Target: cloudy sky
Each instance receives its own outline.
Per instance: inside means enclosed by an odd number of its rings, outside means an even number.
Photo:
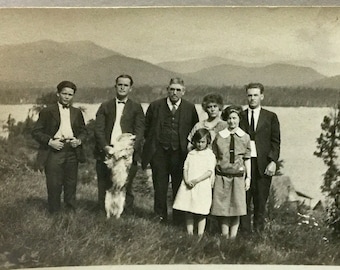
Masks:
[[[46,39],[61,41],[91,40],[100,45],[128,56],[142,59],[153,63],[211,56],[218,56],[242,61],[253,62],[292,60],[308,60],[322,62],[340,62],[340,7],[326,8],[291,8],[248,8],[244,7],[186,8],[55,8],[0,9],[0,45],[23,43]]]

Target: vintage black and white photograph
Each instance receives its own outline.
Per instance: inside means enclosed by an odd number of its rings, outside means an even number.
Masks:
[[[229,7],[90,7],[15,7],[0,8],[0,269],[87,266],[152,265],[315,265],[340,266],[340,7]]]

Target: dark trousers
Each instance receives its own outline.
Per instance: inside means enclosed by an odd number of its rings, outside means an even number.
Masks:
[[[64,202],[68,208],[75,210],[76,195],[76,191],[78,172],[78,161],[76,155],[75,150],[69,146],[65,146],[62,150],[58,151],[52,150],[49,154],[47,161],[45,165],[45,171],[47,188],[48,198],[48,203],[49,211],[52,213],[59,211],[61,207],[61,194],[64,190]]]
[[[111,171],[109,170],[104,162],[100,160],[97,160],[96,167],[98,186],[98,200],[99,206],[101,210],[105,210],[105,200],[106,190],[110,189],[112,186],[111,175]],[[133,179],[134,179],[137,172],[138,167],[136,161],[133,161],[133,162],[130,169],[127,181],[126,190],[126,199],[124,208],[125,210],[127,209],[131,210],[133,206],[134,201],[134,197],[132,189]]]
[[[151,161],[152,176],[154,189],[154,210],[155,214],[167,220],[168,216],[167,209],[167,197],[169,180],[169,176],[171,176],[172,194],[174,199],[176,195],[182,180],[183,176],[183,166],[186,155],[186,153],[184,154],[179,150],[165,149],[159,146],[156,151]],[[173,220],[175,224],[181,223],[182,216],[183,216],[181,212],[174,210],[173,213]]]
[[[266,203],[269,195],[271,182],[272,177],[266,176],[261,176],[259,171],[257,162],[257,158],[251,158],[251,185],[250,189],[246,192],[247,208],[247,215],[242,217],[241,218],[241,230],[247,232],[251,232],[251,211],[253,207],[253,229],[257,231],[263,231],[264,227],[266,208]]]

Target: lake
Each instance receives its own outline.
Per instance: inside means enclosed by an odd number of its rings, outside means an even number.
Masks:
[[[320,189],[322,182],[322,175],[325,171],[326,167],[321,159],[314,156],[313,153],[316,149],[316,138],[320,135],[321,131],[320,125],[325,115],[330,113],[331,109],[327,108],[295,107],[264,107],[277,113],[281,127],[281,157],[284,161],[284,166],[282,171],[285,175],[290,176],[296,190],[312,197],[314,202],[322,197]],[[34,105],[30,104],[23,105],[0,105],[0,129],[5,124],[9,114],[17,121],[21,121],[25,119],[30,109]],[[81,106],[86,108],[84,115],[86,121],[95,118],[95,114],[100,104],[90,104],[76,103],[75,106]],[[207,116],[199,104],[196,106],[200,119],[202,119]],[[143,109],[146,110],[148,104],[143,104]],[[2,129],[1,135],[6,135]]]

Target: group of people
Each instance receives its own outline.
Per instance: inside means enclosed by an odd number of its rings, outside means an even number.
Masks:
[[[243,111],[241,106],[230,105],[223,110],[224,106],[222,96],[215,94],[208,94],[203,98],[202,107],[209,117],[200,122],[194,105],[183,98],[185,87],[182,78],[172,78],[167,88],[167,96],[150,103],[145,115],[141,105],[128,98],[133,86],[133,78],[128,75],[119,75],[115,82],[115,97],[101,104],[96,114],[94,135],[96,144],[94,152],[98,184],[98,201],[100,209],[105,210],[105,194],[112,184],[109,170],[104,162],[106,157],[112,150],[118,137],[124,133],[133,133],[136,137],[134,147],[133,162],[127,179],[125,212],[133,211],[134,199],[132,191],[132,183],[137,171],[139,161],[144,170],[150,165],[154,190],[154,211],[156,220],[162,223],[168,223],[168,186],[171,181],[173,202],[172,221],[176,226],[185,222],[188,234],[193,235],[195,221],[197,221],[197,234],[204,235],[207,215],[216,216],[221,227],[221,234],[227,238],[235,238],[240,225],[245,234],[254,230],[261,232],[264,228],[266,203],[269,193],[272,177],[275,173],[280,151],[280,129],[277,114],[261,108],[261,102],[264,98],[264,86],[259,83],[251,83],[245,86],[248,108]],[[76,85],[69,81],[62,81],[57,87],[58,103],[43,109],[31,134],[40,144],[37,160],[39,165],[45,170],[49,211],[53,214],[61,209],[61,195],[63,190],[65,207],[71,211],[75,210],[78,163],[84,161],[83,142],[87,134],[84,119],[80,110],[72,106],[72,101],[77,89]]]

